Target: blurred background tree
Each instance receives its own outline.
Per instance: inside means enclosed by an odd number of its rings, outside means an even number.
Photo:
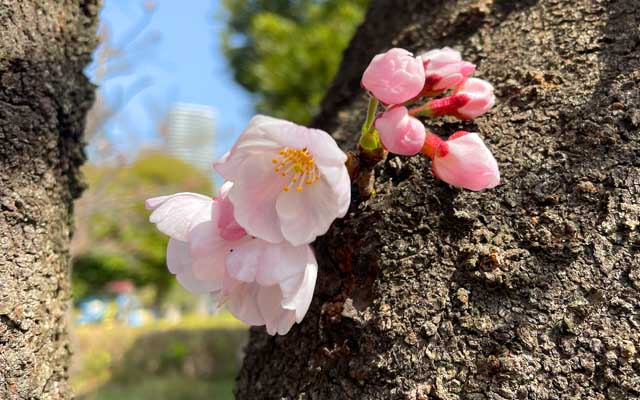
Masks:
[[[77,204],[76,215],[76,231],[73,246],[73,292],[75,300],[81,300],[87,295],[101,292],[107,283],[116,280],[131,280],[137,287],[148,286],[154,289],[156,301],[161,300],[163,295],[176,280],[166,269],[166,253],[167,237],[159,232],[153,224],[148,223],[149,212],[145,210],[143,200],[148,197],[187,191],[212,194],[212,181],[208,176],[187,163],[162,153],[147,151],[140,154],[132,163],[118,166],[87,164],[82,169],[89,187]]]
[[[342,55],[357,26],[362,21],[369,0],[222,0],[228,15],[226,29],[222,37],[225,53],[233,69],[235,80],[256,96],[257,111],[303,124],[308,123],[317,110],[320,102],[338,68]]]

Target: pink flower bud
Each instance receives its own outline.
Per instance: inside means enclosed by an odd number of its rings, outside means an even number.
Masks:
[[[421,149],[425,141],[425,129],[422,123],[416,118],[409,115],[406,107],[402,106],[395,106],[384,112],[381,116],[377,118],[374,124],[380,135],[380,138],[385,148],[392,153],[409,156],[417,154]]]
[[[475,71],[475,65],[469,62],[463,61],[459,52],[448,47],[431,50],[421,55],[425,69],[425,84],[421,94],[428,96],[433,96],[458,85],[462,82]]]
[[[473,119],[487,112],[495,103],[495,98],[493,86],[487,81],[477,78],[469,78],[461,85],[456,88],[454,95],[459,96],[466,96],[468,100],[465,105],[457,109],[455,116],[459,118],[468,120]]]
[[[492,85],[486,81],[476,78],[470,78],[456,88],[453,95],[446,97],[432,100],[427,103],[426,113],[430,116],[452,115],[460,119],[467,120],[473,119],[487,112],[495,103],[495,98]]]
[[[379,54],[374,57],[364,73],[362,79],[362,85],[374,95],[377,99],[386,104],[400,104],[413,98],[420,93],[424,85],[425,73],[421,57],[413,57],[412,53],[400,48],[393,48],[385,53]]]
[[[471,133],[463,131],[458,131],[445,142],[433,134],[428,134],[422,152],[432,158],[432,170],[435,177],[455,186],[477,191],[497,186],[500,182],[500,174],[496,160],[477,133]]]

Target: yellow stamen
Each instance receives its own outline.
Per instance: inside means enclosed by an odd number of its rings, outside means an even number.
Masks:
[[[316,181],[320,179],[320,175],[312,154],[306,148],[300,149],[284,148],[278,152],[278,156],[271,160],[275,167],[274,171],[283,177],[287,176],[291,171],[291,178],[288,185],[283,186],[283,191],[288,192],[290,184],[301,183],[295,187],[297,192],[303,192],[303,183],[307,185],[311,185]]]

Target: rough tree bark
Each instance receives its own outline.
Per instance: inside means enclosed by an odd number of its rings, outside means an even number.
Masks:
[[[479,193],[452,188],[433,179],[427,159],[392,157],[375,167],[375,196],[369,199],[355,198],[349,214],[315,244],[321,268],[315,298],[306,319],[285,337],[270,337],[261,329],[253,329],[236,391],[238,399],[640,399],[640,133],[640,11],[637,0],[448,0],[438,1],[376,0],[352,42],[315,125],[331,132],[345,149],[352,149],[364,117],[365,97],[358,85],[361,74],[373,54],[397,45],[417,52],[447,45],[461,50],[466,58],[480,66],[477,75],[494,83],[499,101],[491,113],[471,123],[448,122],[430,126],[443,136],[461,128],[480,132],[500,163],[504,182],[497,189]]]
[[[59,399],[71,397],[68,379],[69,348],[66,321],[70,303],[69,262],[69,241],[71,233],[73,199],[79,196],[82,186],[78,174],[78,166],[83,162],[82,135],[85,115],[93,100],[94,87],[83,74],[96,42],[95,35],[99,0],[24,1],[20,0],[0,0],[0,219],[0,399]]]

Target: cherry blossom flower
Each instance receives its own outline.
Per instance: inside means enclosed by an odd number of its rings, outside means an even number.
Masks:
[[[318,236],[326,233],[334,219],[345,215],[350,204],[351,190],[349,175],[344,164],[347,158],[329,134],[321,130],[308,128],[283,120],[260,115],[253,118],[232,149],[214,164],[215,168],[226,180],[235,182],[227,195],[234,207],[234,218],[248,234],[273,243],[285,240],[295,246],[310,243]]]
[[[385,53],[379,54],[374,57],[365,71],[363,75],[361,83],[368,90],[379,100],[386,104],[401,104],[417,96],[421,91],[425,82],[425,72],[421,57],[414,57],[408,50],[397,48],[393,48]]]
[[[500,174],[496,160],[477,133],[471,133],[463,131],[459,131],[449,137],[446,142],[433,134],[428,134],[422,152],[432,158],[432,170],[435,177],[455,186],[477,191],[497,186],[500,182]]]
[[[148,209],[153,210],[150,219],[162,232],[170,236],[167,252],[167,266],[183,287],[195,293],[211,293],[219,306],[225,304],[235,317],[248,324],[258,326],[265,325],[269,334],[286,334],[293,324],[302,320],[310,305],[317,275],[317,264],[312,249],[307,245],[295,247],[286,242],[274,244],[243,234],[233,218],[233,206],[226,195],[231,186],[226,184],[221,191],[221,198],[215,199],[192,193],[181,193],[149,199],[146,203]]]
[[[457,51],[448,47],[431,50],[420,55],[424,63],[425,73],[425,84],[421,95],[428,96],[434,96],[461,83],[474,72],[476,68],[474,64],[462,60],[460,53]]]
[[[495,103],[495,96],[493,92],[493,86],[486,81],[476,78],[470,78],[456,88],[452,96],[432,100],[427,103],[426,108],[427,115],[431,116],[452,115],[460,119],[467,120],[473,119],[487,112]]]
[[[406,107],[402,106],[393,106],[376,119],[374,126],[378,130],[383,146],[390,152],[397,154],[410,156],[419,153],[425,141],[425,129],[423,125],[417,118],[410,116]]]
[[[230,289],[215,294],[219,300],[226,300],[229,311],[240,320],[248,324],[258,326],[265,325],[268,333],[272,335],[278,334],[283,335],[287,333],[295,322],[301,322],[309,308],[314,290],[318,269],[314,254],[309,245],[294,247],[287,243],[271,244],[256,238],[237,247],[227,258],[229,274],[225,286]]]

